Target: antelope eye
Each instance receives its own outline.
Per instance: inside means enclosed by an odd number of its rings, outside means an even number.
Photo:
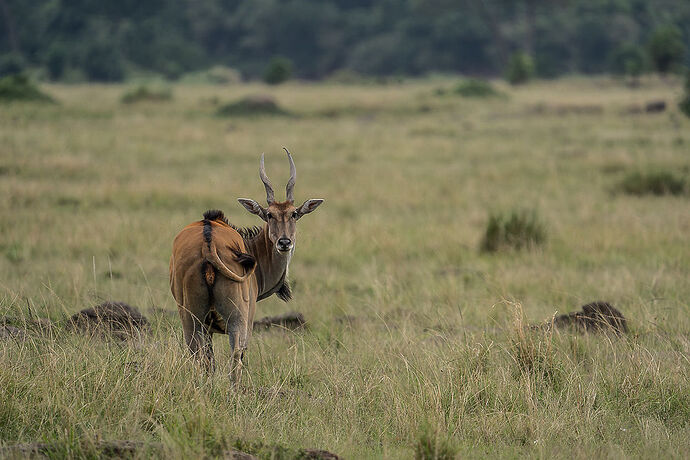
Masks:
[[[292,217],[295,219],[297,219],[298,215],[298,213],[299,212],[295,211],[292,213]]]
[[[274,218],[274,217],[271,213],[267,213],[267,217],[269,220]]]

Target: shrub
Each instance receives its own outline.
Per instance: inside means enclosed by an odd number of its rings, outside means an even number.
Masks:
[[[686,182],[684,178],[665,171],[643,172],[636,171],[628,174],[618,185],[618,189],[626,194],[637,195],[680,195],[684,193],[686,189]]]
[[[54,102],[53,98],[44,93],[23,74],[15,74],[0,79],[0,102],[26,101],[43,102]]]
[[[506,80],[510,83],[514,85],[526,83],[534,76],[535,69],[533,60],[531,56],[523,52],[516,52],[510,58],[506,72]]]
[[[128,104],[147,101],[150,102],[158,102],[172,100],[172,91],[168,88],[152,88],[143,85],[129,90],[122,96],[121,101],[123,103]]]
[[[656,70],[662,74],[670,71],[682,63],[685,52],[685,47],[680,29],[674,26],[663,26],[657,28],[652,34],[649,43],[649,52],[651,60]]]
[[[292,77],[292,63],[289,59],[282,57],[274,57],[267,67],[264,73],[264,81],[269,84],[273,85],[283,83]]]
[[[235,69],[229,67],[218,65],[205,70],[187,73],[181,79],[182,82],[189,83],[200,83],[221,85],[239,83],[243,80],[240,72]]]
[[[454,92],[464,97],[475,97],[479,98],[497,96],[500,94],[489,82],[483,80],[473,79],[469,79],[462,81],[455,87]]]
[[[690,117],[690,71],[688,71],[686,75],[685,88],[685,93],[683,97],[679,103],[679,108],[686,116]]]
[[[452,443],[448,435],[444,433],[440,433],[438,429],[433,430],[427,422],[421,428],[415,447],[415,460],[451,460],[455,458],[457,453],[457,449]]]
[[[531,248],[540,245],[546,241],[546,234],[544,226],[537,217],[536,211],[512,211],[509,215],[495,214],[490,215],[481,245],[481,250],[488,252],[494,252],[504,248],[513,249]]]
[[[0,56],[0,77],[11,75],[18,74],[24,71],[26,67],[26,63],[22,56],[18,54],[14,53],[10,53],[2,56]]]
[[[289,114],[278,105],[273,97],[265,95],[254,95],[245,97],[239,100],[222,105],[217,111],[217,115],[222,117],[243,116],[274,115],[285,115]]]

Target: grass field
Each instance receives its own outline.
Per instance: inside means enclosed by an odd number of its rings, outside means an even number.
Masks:
[[[127,344],[56,331],[52,335],[0,341],[0,441],[5,445],[41,441],[52,443],[55,457],[91,456],[98,440],[134,440],[151,447],[135,455],[186,458],[218,455],[234,445],[268,458],[292,458],[300,448],[322,448],[349,459],[435,457],[688,458],[690,441],[690,196],[637,196],[616,192],[616,186],[629,172],[661,170],[690,178],[690,122],[676,108],[681,82],[650,80],[633,90],[614,80],[573,78],[513,88],[498,86],[504,97],[464,98],[447,91],[455,82],[442,79],[383,85],[291,84],[280,86],[174,86],[171,101],[121,104],[125,86],[48,86],[59,105],[13,104],[0,107],[0,317],[49,317],[58,324],[80,309],[111,299],[136,305],[153,323],[151,336]],[[209,208],[221,208],[238,226],[260,223],[236,202],[237,196],[265,201],[257,167],[261,152],[267,153],[266,168],[281,199],[289,167],[281,146],[291,148],[297,167],[296,199],[325,198],[325,205],[299,222],[296,253],[290,268],[295,298],[289,306],[272,297],[258,304],[257,317],[297,309],[310,323],[306,332],[267,331],[251,337],[242,386],[233,389],[228,380],[229,347],[223,336],[214,336],[219,372],[207,377],[189,360],[168,282],[168,264],[173,236]],[[625,337],[529,331],[525,327],[594,300],[609,300],[627,316],[631,332]],[[534,210],[546,229],[546,243],[530,250],[483,253],[479,248],[490,213]],[[217,104],[255,93],[270,93],[291,116],[217,118]],[[634,113],[652,99],[666,99],[670,109],[660,114]]]

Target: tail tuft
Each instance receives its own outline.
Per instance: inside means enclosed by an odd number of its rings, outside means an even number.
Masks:
[[[213,286],[215,282],[215,270],[212,264],[208,263],[209,262],[205,262],[202,266],[202,273],[206,282],[208,286]]]

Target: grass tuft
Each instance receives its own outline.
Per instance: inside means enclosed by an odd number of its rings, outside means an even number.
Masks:
[[[437,428],[432,428],[430,424],[426,423],[422,425],[415,444],[415,453],[414,458],[417,460],[451,460],[455,458],[457,454],[457,448],[453,443],[449,435]]]
[[[172,100],[172,91],[168,88],[154,88],[142,85],[125,92],[121,98],[121,102],[125,104],[131,104],[141,102],[163,102]]]
[[[246,116],[275,115],[286,115],[290,114],[279,106],[273,97],[266,95],[255,95],[245,97],[239,100],[222,105],[217,111],[217,115],[223,117]]]
[[[626,175],[622,181],[618,184],[617,189],[624,193],[632,195],[655,195],[659,196],[666,195],[681,195],[687,192],[687,184],[686,179],[668,171],[659,171],[645,172],[635,171]]]
[[[495,89],[491,83],[485,80],[473,79],[462,80],[454,89],[454,92],[459,95],[465,97],[482,98],[499,96],[501,93]]]
[[[487,252],[495,252],[504,249],[515,249],[532,248],[543,244],[546,240],[546,231],[544,226],[538,217],[536,211],[513,211],[508,214],[493,214],[489,216],[489,220],[481,244],[481,250]]]

